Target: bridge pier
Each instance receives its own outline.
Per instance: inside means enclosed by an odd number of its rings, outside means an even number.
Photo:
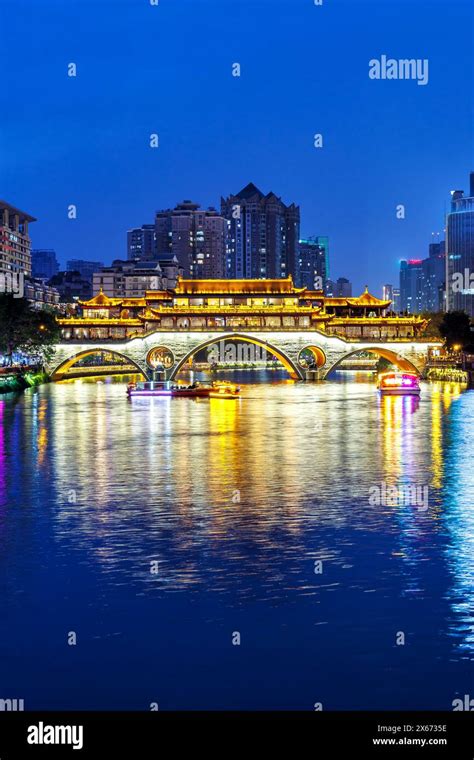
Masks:
[[[322,369],[311,369],[305,371],[305,380],[309,382],[318,382],[324,380],[324,373]]]

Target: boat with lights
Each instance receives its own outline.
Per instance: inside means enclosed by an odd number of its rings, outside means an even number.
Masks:
[[[236,398],[240,392],[240,387],[230,383],[224,382],[216,382],[211,385],[202,385],[197,382],[187,385],[175,383],[168,381],[150,381],[140,382],[130,382],[127,386],[127,394],[129,398],[134,397],[148,397],[153,396],[175,398]]]
[[[239,398],[240,390],[239,386],[230,382],[221,381],[223,382],[215,382],[212,384],[212,388],[209,394],[209,398],[226,399],[235,399]]]
[[[379,374],[377,378],[377,387],[381,394],[386,395],[420,395],[420,384],[418,376],[412,373],[391,371]]]
[[[164,397],[173,397],[196,398],[202,397],[207,398],[211,390],[211,386],[206,386],[195,383],[188,385],[174,383],[170,381],[150,381],[140,382],[130,382],[127,386],[127,395],[130,397],[147,397],[151,396]]]

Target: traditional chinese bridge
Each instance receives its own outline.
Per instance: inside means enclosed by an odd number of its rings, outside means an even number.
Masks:
[[[296,288],[290,276],[286,279],[192,280],[179,278],[175,290],[147,291],[142,298],[112,298],[101,292],[87,302],[80,302],[81,315],[60,319],[62,337],[49,368],[53,380],[69,376],[74,365],[86,356],[105,351],[145,375],[158,366],[163,367],[171,380],[189,360],[203,349],[221,341],[236,341],[260,346],[278,359],[295,379],[323,379],[344,360],[363,351],[369,351],[385,357],[399,368],[422,373],[430,349],[439,347],[441,343],[423,338],[428,322],[419,316],[397,316],[390,310],[391,302],[378,299],[366,291],[357,298],[327,298],[323,291]],[[309,368],[307,357],[313,357]]]

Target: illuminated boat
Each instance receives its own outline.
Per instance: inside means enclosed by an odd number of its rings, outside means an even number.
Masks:
[[[232,383],[228,382],[213,382],[211,391],[209,394],[209,398],[230,399],[235,399],[239,398],[240,391],[240,387]]]
[[[420,395],[420,385],[418,375],[404,372],[397,372],[393,371],[379,374],[377,380],[377,389],[384,395]]]
[[[195,382],[191,385],[182,385],[173,383],[170,381],[148,381],[144,382],[135,382],[127,384],[127,395],[130,397],[147,397],[152,396],[174,398],[174,397],[197,398],[203,397],[208,398],[212,390],[212,386],[205,386]]]

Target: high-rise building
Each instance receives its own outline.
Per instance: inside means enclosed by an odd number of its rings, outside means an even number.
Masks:
[[[318,289],[324,289],[328,276],[328,246],[317,242],[321,238],[312,237],[299,240],[299,246],[298,267],[296,279],[297,286],[301,287],[305,287],[311,290]]]
[[[335,297],[345,297],[349,298],[352,297],[352,283],[348,279],[343,277],[339,277],[336,282],[334,290],[335,294]]]
[[[92,283],[94,273],[98,271],[104,267],[103,262],[83,260],[79,259],[72,259],[67,262],[67,272],[78,272],[83,280],[88,280]]]
[[[400,299],[401,311],[411,314],[416,314],[423,311],[423,263],[421,259],[411,259],[400,261]]]
[[[391,309],[394,313],[398,314],[401,310],[401,302],[400,287],[393,287],[392,292],[392,302]]]
[[[474,172],[470,173],[470,192],[469,197],[464,197],[464,192],[460,190],[452,191],[451,210],[447,215],[446,226],[446,311],[463,310],[474,318]]]
[[[225,268],[227,233],[227,222],[214,208],[202,209],[198,205],[186,199],[175,208],[156,212],[155,222],[156,244],[156,251],[158,255],[162,254],[175,255],[186,278],[209,279],[221,278],[225,276]]]
[[[293,203],[287,206],[272,191],[265,195],[251,182],[238,193],[221,199],[221,213],[229,222],[229,232],[227,258],[227,276],[231,278],[282,278],[291,274],[296,281],[298,274],[298,248],[300,221],[300,208]]]
[[[318,245],[324,248],[325,254],[325,259],[324,268],[325,266],[326,280],[330,275],[329,252],[329,236],[314,236],[314,242]]]
[[[59,266],[55,251],[52,249],[32,249],[32,273],[33,277],[48,280],[59,272]]]
[[[429,245],[429,257],[422,261],[422,311],[437,312],[444,310],[444,303],[443,292],[445,287],[446,275],[445,246],[445,241],[440,241]]]
[[[325,287],[325,292],[326,296],[336,298],[352,298],[352,283],[348,279],[343,277],[339,277],[336,282],[330,279],[327,279]]]
[[[382,288],[382,301],[391,301],[391,306],[387,310],[387,312],[391,312],[398,313],[400,310],[400,289],[397,287],[395,287],[391,284],[385,284]]]
[[[156,256],[157,251],[156,246],[156,241],[155,224],[145,224],[140,227],[128,230],[127,235],[127,259],[132,260],[137,259],[143,261],[152,261]]]
[[[34,217],[18,209],[5,201],[0,200],[0,274],[11,273],[22,273],[27,276],[31,276],[32,272],[31,249],[31,242],[28,231],[28,223],[36,221]]]

